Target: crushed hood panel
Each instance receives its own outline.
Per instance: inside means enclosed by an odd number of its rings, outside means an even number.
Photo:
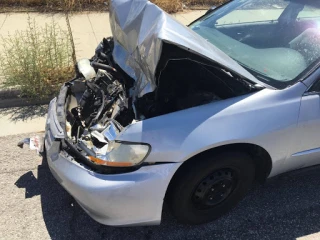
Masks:
[[[152,92],[157,88],[156,81],[156,72],[157,66],[162,54],[162,47],[163,43],[167,43],[172,44],[212,61],[237,74],[260,85],[265,85],[258,80],[246,70],[219,49],[210,43],[193,31],[180,23],[168,14],[155,5],[145,0],[112,0],[110,4],[110,22],[115,44],[114,45],[113,56],[116,63],[131,77],[136,81],[134,95],[140,97],[147,93]]]

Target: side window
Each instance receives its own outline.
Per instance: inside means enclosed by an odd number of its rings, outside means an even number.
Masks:
[[[315,19],[316,20],[320,20],[320,9],[318,8],[307,5],[306,5],[302,11],[301,10],[297,17],[297,21],[311,20]]]
[[[320,92],[320,80],[317,80],[309,90],[308,92]]]
[[[277,21],[280,16],[289,3],[282,0],[260,0],[258,4],[256,0],[252,0],[242,5],[235,10],[228,14],[217,20],[216,25],[240,24],[243,23],[268,22]]]

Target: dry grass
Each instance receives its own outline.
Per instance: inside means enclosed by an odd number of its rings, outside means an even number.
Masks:
[[[151,0],[151,1],[159,6],[168,12],[174,13],[172,12],[177,12],[182,9],[182,5],[181,0]]]
[[[72,48],[69,34],[61,29],[53,20],[51,24],[46,24],[45,27],[38,27],[34,20],[28,19],[28,28],[24,31],[18,31],[13,35],[6,38],[1,38],[1,43],[5,49],[0,54],[0,68],[5,77],[4,82],[4,86],[11,87],[18,87],[24,96],[36,99],[42,99],[57,92],[63,82],[65,82],[73,77],[74,71],[72,56]]]
[[[40,8],[43,10],[60,10],[64,9],[73,10],[81,10],[95,6],[100,5],[109,0],[0,0],[0,6],[12,7],[33,7]],[[182,3],[189,5],[214,5],[222,3],[227,0],[150,0],[162,8],[166,11],[170,13],[179,12],[182,8]]]
[[[219,5],[227,1],[225,0],[184,0],[185,4],[190,5],[208,5],[212,6],[215,5]]]
[[[43,10],[60,10],[64,9],[71,10],[80,10],[84,8],[89,5],[100,5],[107,1],[105,0],[1,0],[0,6],[1,5],[5,6],[10,7],[8,6],[17,7],[40,7],[42,11]]]

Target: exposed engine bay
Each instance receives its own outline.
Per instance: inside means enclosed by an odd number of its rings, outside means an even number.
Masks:
[[[135,122],[221,100],[242,95],[258,90],[258,88],[217,66],[213,66],[210,62],[193,55],[186,56],[186,51],[172,45],[164,45],[163,50],[166,54],[160,59],[157,72],[157,81],[158,87],[154,92],[148,93],[139,98],[134,96],[135,81],[126,74],[113,60],[112,54],[113,46],[113,38],[103,40],[97,49],[94,57],[90,60],[86,59],[80,60],[77,66],[77,77],[65,85],[68,87],[66,110],[66,126],[68,138],[82,155],[94,163],[99,165],[112,166],[112,158],[109,154],[111,146],[114,147],[116,136],[127,126]],[[105,164],[100,163],[105,160]]]

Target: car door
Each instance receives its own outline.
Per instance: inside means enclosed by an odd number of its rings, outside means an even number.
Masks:
[[[310,166],[320,164],[320,77],[307,91],[306,91],[302,97],[299,116],[298,121],[296,134],[294,134],[295,138],[293,142],[295,143],[292,150],[292,154],[287,161],[288,168],[293,169],[301,168]]]

